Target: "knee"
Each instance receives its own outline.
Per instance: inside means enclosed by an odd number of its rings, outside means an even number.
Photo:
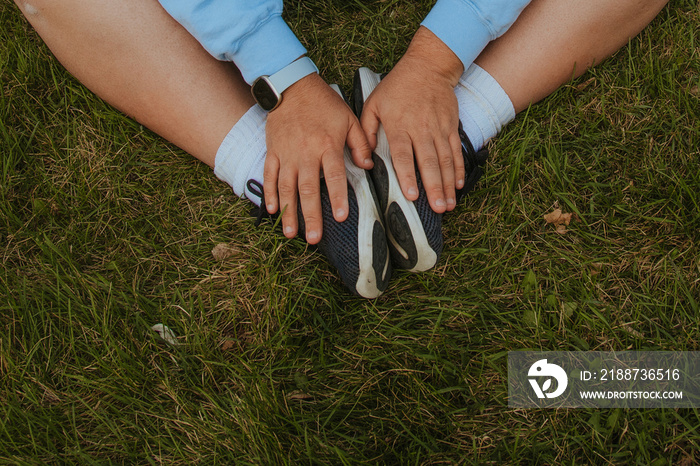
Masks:
[[[27,18],[31,18],[39,15],[41,6],[42,0],[14,0],[16,4]]]

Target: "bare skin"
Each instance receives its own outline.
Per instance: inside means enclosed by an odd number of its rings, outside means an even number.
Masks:
[[[455,208],[455,190],[464,184],[464,171],[457,133],[457,105],[453,90],[464,67],[454,54],[428,30],[420,28],[405,55],[374,92],[364,107],[362,125],[339,98],[318,75],[310,75],[289,88],[280,107],[269,114],[266,128],[268,153],[264,178],[267,208],[271,213],[285,207],[282,222],[286,237],[297,235],[296,205],[298,192],[306,225],[306,240],[313,245],[321,239],[320,172],[324,174],[336,220],[343,221],[348,214],[347,193],[342,157],[343,146],[347,144],[358,167],[371,169],[370,149],[375,143],[379,120],[384,125],[403,192],[409,200],[417,198],[414,156],[432,208],[438,213]],[[97,95],[213,168],[217,148],[231,128],[254,103],[249,89],[233,64],[216,61],[154,0],[125,0],[118,2],[97,2],[85,0],[15,0],[27,19],[67,69]],[[668,0],[534,0],[505,35],[490,44],[476,61],[495,78],[509,95],[517,112],[553,92],[556,88],[621,47],[655,17]]]
[[[499,83],[509,96],[517,113],[546,97],[572,78],[580,76],[593,65],[601,62],[625,45],[656,17],[669,0],[591,0],[587,2],[551,0],[537,0],[528,6],[508,32],[488,46],[476,60],[477,64],[488,71]]]
[[[297,210],[297,194],[300,201],[306,227],[306,239],[311,245],[321,240],[322,226],[320,191],[320,173],[323,172],[336,221],[345,221],[349,212],[343,149],[346,144],[351,149],[355,163],[366,170],[373,166],[369,145],[359,122],[346,103],[315,73],[292,85],[284,94],[282,104],[268,115],[266,130],[267,154],[264,172],[264,188],[268,213],[276,213],[280,207],[284,207],[282,218],[284,234],[290,238],[296,236],[298,227]]]
[[[82,0],[34,0],[30,3],[16,0],[26,17],[62,64],[86,86],[106,101],[213,168],[217,148],[238,119],[254,105],[250,90],[235,66],[215,59],[155,1],[125,0],[118,2],[97,2]],[[346,143],[352,150],[356,165],[366,169],[372,167],[368,143],[356,117],[338,95],[316,74],[299,81],[285,92],[283,103],[269,115],[266,132],[268,153],[265,174],[266,205],[271,213],[286,205],[282,219],[285,236],[292,238],[297,234],[296,204],[298,191],[305,217],[307,241],[313,245],[321,240],[322,230],[320,195],[320,174],[323,170],[336,220],[344,221],[348,213],[343,150]]]
[[[217,61],[206,52],[193,37],[168,15],[156,1],[127,0],[116,2],[95,2],[88,0],[64,0],[57,2],[46,0],[15,1],[24,14],[61,63],[80,81],[104,100],[212,167],[217,149],[232,126],[254,103],[249,89],[234,66]]]
[[[365,104],[361,121],[373,148],[376,143],[376,132],[380,120],[383,124],[390,146],[395,169],[405,197],[413,201],[418,197],[414,172],[414,156],[431,206],[436,213],[454,209],[454,186],[460,187],[465,181],[461,154],[455,149],[458,142],[456,117],[458,110],[453,90],[464,68],[456,55],[427,29],[421,28],[416,34],[406,53],[373,93]],[[594,0],[583,2],[576,0],[534,0],[523,12],[511,28],[502,37],[490,43],[475,62],[490,73],[507,93],[517,113],[550,94],[573,77],[579,76],[595,63],[599,63],[623,46],[652,20],[666,4],[668,0]]]

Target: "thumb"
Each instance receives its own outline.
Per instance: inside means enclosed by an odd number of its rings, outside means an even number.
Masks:
[[[359,167],[368,170],[372,168],[373,164],[371,156],[372,149],[362,128],[356,118],[351,124],[347,135],[346,144],[351,151],[353,162]]]
[[[379,128],[380,122],[378,117],[376,113],[366,106],[363,110],[360,120],[361,125],[371,149],[374,150],[377,144],[377,133]]]

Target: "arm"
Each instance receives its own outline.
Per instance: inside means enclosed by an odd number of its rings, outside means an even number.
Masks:
[[[414,37],[406,53],[368,99],[362,117],[362,125],[372,146],[376,144],[376,135],[380,122],[384,127],[391,150],[395,169],[405,196],[412,201],[418,197],[414,161],[418,167],[431,207],[439,213],[455,208],[455,188],[462,188],[464,181],[464,169],[458,133],[458,110],[454,89],[461,75],[489,42],[504,33],[514,22],[530,0],[438,0]]]
[[[433,32],[461,61],[464,69],[468,68],[489,42],[499,37],[508,30],[531,0],[438,0],[421,25]]]
[[[347,190],[343,154],[343,149],[346,144],[351,148],[354,160],[362,169],[372,166],[368,144],[359,123],[343,100],[315,73],[300,80],[286,90],[281,104],[268,115],[266,130],[267,155],[265,165],[264,186],[267,210],[272,214],[283,208],[282,222],[284,234],[290,238],[296,236],[298,230],[297,205],[300,200],[306,226],[306,240],[314,244],[321,240],[322,230],[320,187],[320,174],[323,170],[335,220],[344,221],[348,213]],[[253,2],[242,0],[159,0],[165,9],[199,41],[208,52],[218,59],[234,62],[249,85],[259,76],[273,74],[306,53],[305,49],[281,17],[282,1],[266,0]]]
[[[254,2],[243,0],[158,0],[168,13],[195,37],[210,54],[219,60],[234,62],[242,74],[245,81],[250,85],[260,75],[271,75],[307,52],[301,43],[281,17],[283,8],[281,0],[263,0]]]

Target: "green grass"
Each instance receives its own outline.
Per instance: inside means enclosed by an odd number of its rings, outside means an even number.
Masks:
[[[492,158],[480,187],[445,223],[446,249],[438,267],[424,275],[396,274],[389,291],[375,302],[350,297],[325,260],[298,240],[288,241],[271,227],[255,228],[242,202],[204,166],[94,97],[60,66],[10,2],[0,5],[0,458],[2,464],[141,463],[344,464],[535,463],[692,464],[700,459],[697,410],[516,410],[507,408],[507,352],[511,350],[699,350],[700,231],[700,12],[696,1],[673,1],[646,31],[613,57],[517,117],[491,145]],[[387,70],[400,56],[430,2],[319,2],[289,2],[287,16],[328,79],[347,87],[357,65]],[[566,235],[558,235],[541,217],[556,205],[577,215]],[[175,330],[183,345],[170,348],[149,329],[162,322]],[[227,260],[214,260],[211,249],[226,242],[233,252]]]

